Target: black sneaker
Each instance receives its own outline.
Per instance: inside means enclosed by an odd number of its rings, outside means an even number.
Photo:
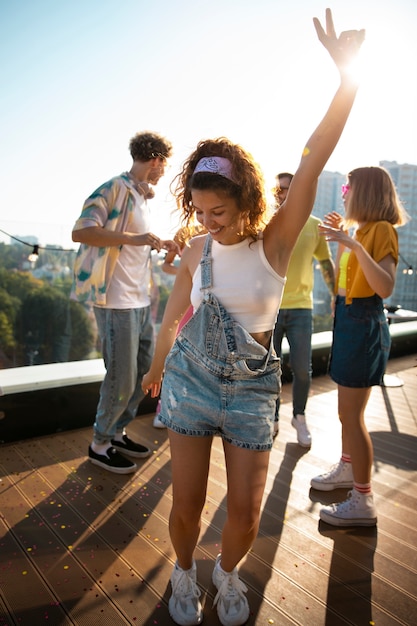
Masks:
[[[111,441],[112,446],[118,451],[128,456],[139,458],[146,458],[151,455],[151,450],[148,448],[131,440],[127,435],[123,435],[123,442],[115,440]]]
[[[137,469],[137,465],[126,458],[117,452],[114,447],[110,447],[105,454],[98,454],[94,452],[90,445],[88,452],[89,460],[94,464],[114,473],[121,474],[126,474],[135,472]]]

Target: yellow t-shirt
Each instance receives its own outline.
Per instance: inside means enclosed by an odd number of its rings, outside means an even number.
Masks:
[[[350,252],[345,250],[341,255],[339,262],[338,287],[342,289],[346,289],[347,279],[347,268]]]
[[[313,309],[313,293],[314,279],[313,258],[319,261],[323,261],[331,258],[331,253],[327,242],[325,238],[319,234],[318,226],[322,221],[314,216],[310,216],[303,228],[298,238],[292,253],[287,272],[287,279],[280,309]]]

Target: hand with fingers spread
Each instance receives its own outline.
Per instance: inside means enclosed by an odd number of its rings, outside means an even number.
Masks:
[[[329,213],[323,218],[323,224],[327,226],[334,228],[347,230],[344,227],[344,217],[335,211],[333,211]]]
[[[322,26],[318,18],[313,18],[314,23],[318,37],[321,42],[327,50],[341,73],[344,72],[356,57],[365,38],[365,29],[344,31],[337,37],[333,22],[332,13],[330,9],[326,9],[326,31]]]
[[[324,236],[327,241],[334,241],[348,248],[353,248],[356,244],[355,239],[350,236],[346,227],[342,216],[336,212],[332,212],[323,217],[323,224],[319,225],[319,231],[321,236]]]

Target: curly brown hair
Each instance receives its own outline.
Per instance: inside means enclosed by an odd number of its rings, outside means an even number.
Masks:
[[[194,210],[191,193],[193,189],[222,192],[235,199],[239,210],[246,215],[244,235],[256,238],[261,227],[265,225],[265,216],[267,209],[267,202],[264,189],[264,181],[262,173],[258,165],[250,154],[239,145],[233,143],[225,137],[200,141],[194,151],[185,162],[181,171],[173,181],[173,193],[176,199],[178,209],[182,215],[182,222],[186,225],[190,224],[194,215]],[[197,164],[201,158],[214,156],[226,158],[232,163],[233,181],[219,174],[207,172],[194,173]]]
[[[130,153],[134,161],[140,161],[145,162],[157,157],[167,160],[172,155],[172,144],[164,137],[157,133],[149,131],[143,131],[137,133],[130,139],[129,146]]]

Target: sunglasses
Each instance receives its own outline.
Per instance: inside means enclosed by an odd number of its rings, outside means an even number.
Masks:
[[[273,192],[276,194],[277,194],[283,191],[287,191],[289,188],[290,187],[277,187],[273,188]]]
[[[161,153],[157,152],[152,152],[150,155],[150,159],[159,158],[165,162],[167,161],[167,157]]]

